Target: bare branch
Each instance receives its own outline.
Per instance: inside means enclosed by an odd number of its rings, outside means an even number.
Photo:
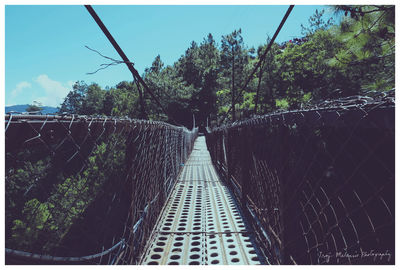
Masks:
[[[110,66],[119,64],[121,63],[111,63],[107,64],[100,64],[102,65],[99,65],[103,67],[99,68],[95,71],[93,72],[89,72],[85,74],[89,75],[92,75],[96,73],[101,70],[108,68]]]
[[[85,45],[86,48],[92,51],[97,53],[98,54],[102,57],[112,61],[111,63],[105,63],[100,65],[101,67],[95,71],[93,72],[89,72],[85,74],[92,75],[98,72],[99,71],[107,68],[114,65],[122,64],[126,63],[134,65],[134,63],[132,62],[127,61],[127,62],[121,60],[117,60],[115,59],[104,55],[98,51],[89,47]]]

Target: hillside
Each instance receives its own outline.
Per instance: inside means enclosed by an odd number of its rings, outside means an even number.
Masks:
[[[26,104],[22,105],[18,105],[6,106],[5,109],[5,113],[12,112],[10,111],[19,112],[26,112],[27,107],[28,109],[29,104]],[[53,114],[57,112],[58,112],[58,108],[47,106],[43,106],[43,109],[42,114]]]

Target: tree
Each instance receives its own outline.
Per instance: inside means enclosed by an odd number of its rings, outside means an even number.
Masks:
[[[231,76],[230,80],[231,98],[232,117],[232,121],[236,121],[236,89],[235,89],[237,85],[241,86],[244,80],[244,70],[245,66],[248,62],[248,58],[247,51],[244,45],[242,36],[241,35],[241,29],[235,30],[229,35],[222,36],[221,45],[221,50],[220,67],[225,76],[229,72]]]
[[[105,90],[102,90],[98,84],[94,83],[86,87],[84,96],[81,102],[82,106],[79,113],[81,114],[88,115],[100,114],[102,113],[104,94],[105,96]]]
[[[105,93],[103,103],[103,113],[107,115],[125,117],[123,116],[127,116],[133,118],[140,118],[141,114],[139,103],[138,91],[136,90],[137,84],[136,86],[133,82],[123,81],[116,85],[116,87],[111,89]]]
[[[317,8],[314,14],[308,19],[309,25],[310,26],[305,26],[301,23],[301,31],[302,35],[306,36],[310,36],[314,34],[316,31],[321,30],[326,30],[331,26],[333,25],[333,19],[331,16],[326,22],[323,18],[325,11],[324,9],[319,12]]]
[[[277,55],[281,53],[278,44],[274,43],[271,47],[269,52],[266,56],[264,60],[261,64],[260,69],[257,75],[257,87],[256,94],[254,102],[254,113],[257,114],[259,107],[264,113],[267,112],[275,110],[275,93],[277,90],[279,82],[279,74],[277,74],[278,68],[278,63],[276,59]],[[257,62],[268,45],[270,41],[270,38],[268,38],[266,43],[264,46],[260,46],[257,50]]]
[[[152,64],[151,69],[150,67],[150,72],[159,73],[160,73],[164,66],[164,64],[161,60],[160,54],[159,56],[158,54]]]
[[[49,172],[49,160],[40,160],[36,163],[24,162],[24,166],[16,169],[16,173],[7,175],[6,188],[6,203],[7,247],[38,253],[54,253],[55,249],[62,246],[62,242],[75,222],[82,217],[87,209],[101,194],[106,192],[104,187],[107,183],[115,185],[115,179],[124,179],[125,169],[125,159],[126,137],[114,134],[100,140],[105,140],[98,144],[88,158],[86,167],[82,173],[74,174],[62,179],[60,183],[53,183],[51,193],[47,198],[38,198],[39,192],[29,192],[35,189]]]
[[[43,110],[42,105],[42,103],[37,101],[33,101],[33,104],[29,105],[26,109],[27,112],[39,112]]]
[[[289,43],[284,47],[274,43],[255,77],[250,79],[246,89],[241,89],[260,56],[266,45],[258,48],[258,54],[245,46],[240,29],[223,36],[219,47],[210,33],[199,43],[193,41],[185,52],[174,64],[166,66],[158,54],[149,68],[145,69],[144,80],[175,120],[179,119],[178,123],[192,127],[192,113],[196,116],[197,122],[204,126],[209,116],[215,120],[232,108],[231,120],[235,121],[239,117],[248,117],[257,112],[265,113],[280,109],[301,108],[304,103],[330,98],[364,93],[371,90],[386,90],[394,88],[394,6],[349,6],[343,5],[333,7],[339,13],[344,13],[345,17],[339,26],[334,26],[332,18],[326,18],[325,10],[317,11],[309,18],[307,26],[301,24],[301,30],[306,37],[299,42]],[[61,112],[88,114],[101,114],[117,116],[142,117],[143,113],[138,108],[145,107],[150,119],[155,120],[172,121],[146,93],[143,96],[145,106],[139,106],[139,84],[124,82],[109,90],[104,90],[93,84],[89,86],[82,82],[77,82],[62,105]]]
[[[216,43],[212,35],[208,34],[203,40],[198,47],[195,54],[192,54],[190,58],[196,68],[195,77],[196,75],[196,83],[192,84],[195,89],[191,98],[190,105],[192,109],[192,113],[195,114],[197,122],[202,126],[206,126],[207,118],[212,117],[210,118],[216,119],[216,92],[219,85],[217,80],[219,75],[218,65],[219,61],[219,51],[216,45]],[[195,58],[191,57],[195,55]],[[189,59],[185,59],[187,62]]]
[[[188,84],[182,77],[182,70],[179,66],[183,64],[179,61],[173,66],[163,67],[164,65],[159,57],[156,57],[151,66],[154,68],[146,69],[144,79],[149,88],[151,88],[160,101],[162,105],[166,110],[168,115],[164,114],[160,107],[149,99],[146,99],[147,104],[146,105],[149,110],[149,119],[168,121],[172,121],[172,119],[167,119],[170,115],[174,120],[176,122],[190,127],[192,120],[191,114],[190,99],[193,95],[195,89],[192,84]]]
[[[201,86],[202,79],[201,77],[202,69],[200,60],[199,55],[199,48],[198,44],[194,41],[192,41],[191,45],[186,51],[184,56],[180,60],[181,75],[184,81],[189,85],[193,85],[198,90]]]
[[[164,64],[161,59],[160,55],[157,55],[153,61],[151,67],[145,69],[144,80],[148,86],[158,98],[162,104],[165,109],[168,105],[169,98],[167,98],[168,92],[167,82],[168,72],[165,71]],[[159,106],[147,98],[150,98],[145,95],[145,96],[146,102],[146,106],[148,109],[149,118],[152,119],[162,120],[167,120],[167,116],[163,112]]]
[[[335,34],[342,41],[343,45],[335,56],[331,58],[329,63],[333,66],[349,76],[352,81],[357,82],[360,91],[367,92],[373,90],[386,90],[394,88],[395,78],[395,24],[394,15],[395,11],[394,6],[338,6],[335,10],[344,12],[346,16],[342,21]]]
[[[59,111],[61,113],[77,114],[81,113],[82,109],[83,100],[86,93],[87,85],[87,84],[82,81],[78,81],[73,85],[73,89],[69,92],[67,96],[64,100]]]
[[[310,36],[308,41],[300,45],[289,45],[282,53],[277,56],[277,60],[279,63],[280,77],[282,84],[279,91],[283,91],[278,94],[288,101],[290,108],[299,108],[303,102],[308,100],[311,97],[315,100],[321,100],[329,97],[330,92],[338,87],[338,84],[343,83],[342,87],[348,89],[352,85],[348,81],[338,80],[339,73],[327,63],[327,59],[333,58],[341,44],[337,39],[334,34],[329,31],[319,31]],[[353,91],[348,90],[349,94]],[[308,92],[312,95],[308,96]]]
[[[209,116],[216,117],[215,92],[217,91],[218,83],[217,84],[218,74],[219,52],[212,34],[208,34],[199,45],[195,42],[192,42],[190,47],[178,61],[176,64],[177,71],[187,85],[193,88],[192,96],[190,98],[190,103],[191,113],[195,115],[197,122],[204,127]]]

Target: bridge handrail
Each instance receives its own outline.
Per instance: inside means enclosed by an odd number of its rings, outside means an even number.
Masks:
[[[259,243],[272,264],[394,264],[394,145],[395,115],[394,90],[384,93],[378,93],[372,97],[357,96],[327,101],[297,111],[280,111],[237,122],[210,130],[206,135],[207,144],[214,164],[217,168],[222,178],[232,189],[250,219]],[[364,254],[373,250],[383,255],[378,261]]]
[[[108,263],[131,264],[137,260],[161,208],[192,149],[199,129],[189,130],[185,127],[172,125],[165,122],[100,116],[68,115],[31,115],[10,113],[5,116],[6,187],[6,195],[7,201],[6,216],[6,262],[12,263],[29,258],[35,263],[39,260],[71,263],[90,260],[102,264]],[[33,244],[42,241],[23,232],[19,227],[26,228],[45,238],[45,229],[51,232],[47,234],[59,237],[59,241],[71,241],[73,226],[80,219],[84,219],[83,224],[90,224],[90,215],[94,218],[98,215],[110,218],[104,222],[117,228],[113,231],[100,223],[96,230],[103,228],[103,247],[112,246],[105,251],[95,253],[101,246],[93,246],[85,251],[64,250],[59,252],[56,243],[46,242],[37,247]],[[26,183],[31,183],[13,193],[14,183]],[[22,201],[17,208],[7,203],[13,200],[13,196]],[[107,213],[98,212],[107,201],[110,205]],[[27,244],[18,244],[17,237],[33,243],[31,247]],[[43,224],[35,225],[43,214],[48,215]],[[61,213],[60,219],[71,225],[63,227],[56,219]],[[66,207],[67,214],[56,212],[57,207]],[[61,234],[52,228],[62,226],[58,230],[66,230],[65,235],[57,236]],[[91,231],[80,236],[90,239]],[[93,253],[97,255],[80,256],[79,253]],[[40,251],[42,245],[54,248]],[[73,209],[75,214],[70,217],[69,209]],[[54,206],[63,202],[67,205]],[[121,239],[116,245],[114,239]],[[33,181],[29,176],[38,178]]]

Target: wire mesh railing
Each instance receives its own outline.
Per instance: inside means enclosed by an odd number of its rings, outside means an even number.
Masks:
[[[214,129],[207,134],[207,142],[213,161],[222,177],[232,189],[250,218],[260,246],[271,264],[395,264],[395,190],[395,157],[394,90],[369,97],[358,96],[329,101],[303,110],[273,113]]]
[[[6,116],[5,127],[5,220],[6,264],[136,264],[165,201],[171,190],[184,163],[191,152],[197,133],[197,129],[190,131],[183,127],[178,127],[159,122],[121,118],[93,117],[68,115],[63,116],[49,115],[19,115],[11,114]]]

